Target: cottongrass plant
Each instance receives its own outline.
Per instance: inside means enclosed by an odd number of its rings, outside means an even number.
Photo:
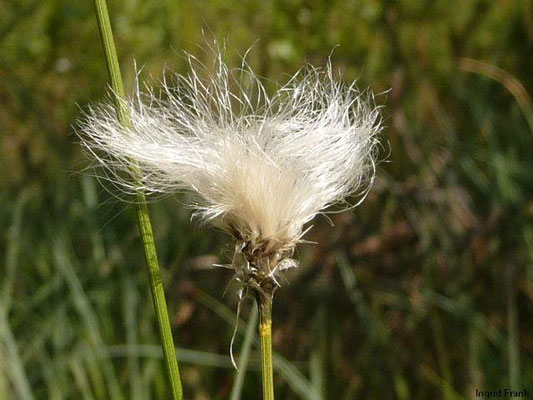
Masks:
[[[377,136],[381,129],[380,113],[369,93],[361,93],[354,84],[348,85],[335,75],[330,64],[325,68],[306,66],[269,96],[263,82],[245,62],[240,68],[230,69],[217,52],[213,69],[206,67],[192,56],[188,56],[190,71],[187,75],[175,75],[173,82],[162,81],[160,92],[138,84],[135,93],[122,104],[130,113],[130,126],[126,129],[120,122],[112,104],[100,104],[89,111],[81,127],[81,140],[85,149],[105,169],[104,177],[126,192],[143,192],[159,195],[185,191],[194,194],[190,207],[198,218],[231,234],[236,243],[232,262],[226,266],[234,271],[234,277],[241,285],[239,296],[253,295],[258,303],[264,399],[273,399],[271,336],[271,316],[273,296],[285,271],[298,265],[293,256],[296,245],[302,242],[311,220],[334,204],[341,203],[348,207],[347,198],[353,196],[362,201],[374,177]]]

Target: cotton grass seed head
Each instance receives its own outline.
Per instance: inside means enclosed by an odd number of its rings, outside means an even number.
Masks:
[[[180,191],[194,193],[193,213],[206,222],[221,228],[233,235],[237,242],[233,264],[238,280],[259,290],[277,286],[276,276],[283,270],[297,265],[291,258],[295,245],[301,241],[307,225],[315,216],[334,204],[343,203],[351,196],[362,198],[369,188],[374,176],[377,135],[381,129],[381,117],[369,94],[362,94],[354,84],[347,85],[334,75],[330,64],[324,69],[306,66],[269,96],[262,80],[244,63],[240,68],[230,69],[218,55],[214,68],[208,68],[189,55],[190,72],[186,75],[176,75],[173,83],[162,82],[159,95],[148,87],[143,91],[138,87],[125,105],[130,114],[131,123],[128,129],[122,127],[110,102],[90,109],[81,125],[80,135],[83,146],[104,169],[106,178],[127,192],[144,191],[150,194],[168,194]]]

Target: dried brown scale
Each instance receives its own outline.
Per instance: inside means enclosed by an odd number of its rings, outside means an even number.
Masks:
[[[274,293],[279,286],[279,283],[276,279],[276,275],[283,270],[282,265],[296,266],[295,261],[290,258],[294,250],[282,250],[265,252],[265,244],[259,247],[253,245],[249,240],[241,243],[236,248],[236,255],[234,265],[237,280],[242,283],[245,294],[251,291],[257,296],[272,299]],[[242,264],[239,264],[240,257]]]

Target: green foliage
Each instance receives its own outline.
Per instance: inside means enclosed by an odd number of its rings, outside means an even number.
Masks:
[[[228,63],[239,66],[239,57],[253,44],[248,59],[253,68],[269,79],[283,81],[306,61],[323,65],[331,53],[334,67],[378,93],[387,125],[377,183],[364,204],[353,211],[332,215],[333,227],[320,217],[307,238],[318,243],[300,247],[301,266],[275,296],[273,331],[277,395],[280,399],[353,398],[388,399],[470,398],[475,388],[533,387],[533,175],[531,114],[533,5],[531,1],[345,1],[202,1],[110,0],[109,5],[127,92],[134,82],[134,57],[144,77],[161,78],[164,67],[186,73],[182,49],[205,59],[203,44],[213,36],[226,42]],[[107,76],[90,1],[6,1],[0,5],[0,207],[2,267],[0,271],[0,398],[165,399],[167,387],[133,206],[121,202],[81,170],[87,165],[71,127],[81,109],[104,96]],[[231,285],[222,297],[231,275],[209,265],[227,261],[232,247],[225,236],[192,222],[180,195],[150,205],[171,319],[175,331],[187,399],[229,399],[236,373],[231,368],[228,348],[234,326],[236,299]],[[261,398],[257,340],[252,347],[241,399]],[[246,324],[240,321],[235,350],[240,352]],[[505,71],[502,80],[490,75],[491,66]],[[483,66],[466,62],[465,58],[483,61]],[[246,303],[242,315],[250,315]]]

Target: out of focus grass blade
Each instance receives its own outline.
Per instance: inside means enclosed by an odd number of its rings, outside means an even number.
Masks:
[[[314,343],[311,355],[310,364],[310,378],[312,386],[322,399],[327,398],[326,393],[326,370],[327,348],[326,316],[326,309],[322,304],[318,309],[313,326],[314,339]]]
[[[321,400],[322,398],[316,390],[311,385],[308,379],[294,366],[283,357],[274,353],[274,368],[285,380],[294,392],[300,396],[300,398],[307,400]],[[229,355],[227,356],[178,348],[181,363],[188,363],[196,365],[224,368],[233,368]],[[162,352],[160,346],[152,345],[138,345],[133,347],[120,345],[121,346],[108,346],[100,355],[104,357],[126,357],[132,353],[137,356],[162,358]],[[249,365],[248,368],[259,372],[258,363],[254,359],[254,363]],[[257,338],[254,344],[258,345]]]
[[[282,375],[293,391],[302,398],[308,400],[322,400],[319,394],[312,386],[307,378],[301,373],[299,369],[294,366],[283,357],[276,353],[273,354],[274,363],[274,369],[281,375]]]
[[[439,367],[443,376],[443,380],[446,384],[442,386],[444,399],[449,400],[454,400],[451,391],[447,388],[452,387],[452,378],[449,360],[444,338],[440,319],[438,313],[432,309],[429,316],[431,326],[437,355]]]
[[[459,67],[464,71],[476,73],[494,80],[503,85],[515,98],[520,106],[533,134],[533,102],[527,91],[518,79],[505,70],[481,61],[468,58],[463,58],[459,60]]]
[[[136,357],[157,358],[162,358],[163,354],[160,346],[154,345],[115,345],[111,346],[108,346],[100,352],[99,356],[104,358],[115,357],[128,357],[132,356]],[[192,350],[181,348],[176,348],[180,353],[180,363],[182,362],[202,366],[224,368],[233,368],[229,355],[222,355],[199,351]],[[181,356],[181,352],[183,352],[183,357]]]
[[[26,189],[17,198],[12,214],[12,222],[8,232],[8,244],[6,253],[5,268],[5,273],[3,278],[0,302],[0,346],[4,347],[7,358],[6,362],[2,368],[4,376],[10,376],[17,395],[21,400],[33,399],[33,396],[30,383],[24,369],[24,365],[19,352],[18,346],[10,325],[8,314],[11,303],[11,299],[12,291],[16,275],[20,237],[21,226],[23,209],[31,193],[31,189]]]
[[[67,249],[64,238],[60,237],[55,240],[53,255],[58,269],[66,282],[73,300],[75,309],[77,310],[87,331],[92,346],[96,348],[104,348],[103,344],[104,342],[101,335],[98,324],[98,320],[83,289],[82,285],[77,275],[72,266],[72,261],[70,257],[70,251]],[[110,398],[114,399],[122,399],[123,397],[112,363],[108,362],[103,362],[101,367],[105,375]]]
[[[138,300],[134,285],[129,275],[125,274],[123,288],[124,297],[123,295],[124,302],[123,306],[124,310],[123,314],[125,318],[126,341],[128,345],[137,345],[137,336],[136,313]],[[146,396],[141,385],[139,361],[137,356],[130,354],[128,357],[128,379],[130,386],[130,399],[135,400],[142,400],[146,398]]]
[[[533,230],[533,226],[528,226],[524,227],[523,235],[527,250],[529,255],[530,261],[528,265],[528,277],[530,281],[533,281]]]
[[[444,380],[434,371],[427,365],[423,365],[420,367],[420,371],[423,376],[434,385],[442,389],[446,394],[447,398],[455,400],[467,400],[467,398],[458,393],[454,388],[449,385],[449,383]]]
[[[79,389],[81,394],[81,397],[85,400],[94,400],[94,397],[91,392],[90,388],[89,379],[83,366],[81,356],[80,358],[76,353],[69,361],[70,370],[74,379],[74,381]]]
[[[236,317],[236,313],[225,305],[207,293],[199,289],[195,289],[195,298],[198,302],[202,304],[207,308],[211,310],[230,325],[233,326],[235,325]],[[245,334],[245,330],[246,322],[241,318],[238,322],[237,331],[242,334]]]
[[[7,375],[3,369],[0,369],[0,400],[3,400],[8,398],[8,384]]]
[[[19,351],[16,340],[10,327],[8,319],[3,307],[0,307],[0,344],[3,347],[7,357],[7,361],[1,368],[6,370],[4,372],[10,375],[18,399],[23,400],[30,400],[34,398],[32,392],[30,383],[25,372],[24,367]]]
[[[58,372],[58,364],[64,364],[56,359],[52,360],[44,349],[39,355],[42,367],[43,375],[46,384],[47,392],[46,390],[47,400],[62,400],[70,394],[72,385],[71,384],[70,378],[67,373]],[[69,380],[67,384],[67,379]]]
[[[100,361],[96,353],[93,348],[84,343],[83,350],[84,359],[89,375],[91,379],[95,394],[98,399],[104,399],[106,396],[106,378],[104,377],[102,369],[100,365]]]
[[[365,328],[368,328],[370,324],[370,313],[362,294],[357,285],[357,280],[354,272],[349,263],[345,252],[341,251],[337,251],[335,254],[335,258],[339,267],[344,286],[352,303],[354,304],[356,311]]]
[[[474,393],[476,389],[482,387],[483,377],[483,372],[480,363],[480,356],[484,338],[479,329],[478,330],[472,322],[469,327],[469,356],[468,363],[469,373],[468,375],[470,379],[467,391],[470,393]]]
[[[256,328],[258,316],[258,312],[257,307],[253,307],[248,323],[242,346],[237,373],[235,379],[230,396],[230,400],[240,400],[241,398],[245,375],[248,368],[249,356],[252,345],[255,338]]]
[[[10,308],[12,290],[16,274],[19,248],[21,239],[20,239],[22,216],[25,205],[34,191],[30,188],[29,188],[22,191],[17,198],[14,205],[12,213],[12,222],[8,231],[8,242],[6,254],[4,274],[0,294],[0,307],[3,307],[5,312],[8,313]]]
[[[394,381],[394,387],[396,395],[399,400],[406,400],[412,398],[410,394],[410,392],[409,385],[407,380],[399,370],[396,374],[395,372]]]
[[[507,341],[508,367],[509,383],[512,390],[519,390],[521,381],[520,372],[520,352],[519,337],[518,314],[516,300],[515,266],[513,265],[508,266],[506,281],[507,291]]]
[[[320,396],[312,386],[309,380],[294,366],[283,357],[276,353],[273,354],[274,366],[274,370],[278,372],[285,380],[294,392],[304,399],[309,400],[319,400]],[[196,299],[202,304],[212,310],[229,324],[233,327],[235,323],[235,312],[231,311],[227,306],[221,303],[203,291],[196,290]],[[238,332],[244,335],[245,331],[244,324],[239,321]],[[255,345],[259,347],[259,342],[256,338]]]
[[[147,359],[141,364],[142,366],[141,378],[143,387],[147,388],[157,383],[158,379],[157,374],[161,374],[163,378],[166,378],[165,374],[160,362],[157,358],[150,358],[152,359]],[[147,399],[153,399],[153,390],[147,390]],[[161,352],[161,358],[162,356],[162,350]]]
[[[13,326],[17,326],[27,320],[33,312],[54,294],[59,289],[62,284],[62,278],[58,275],[53,275],[50,279],[46,281],[30,296],[22,303],[18,305],[18,311],[12,318],[12,322]]]

